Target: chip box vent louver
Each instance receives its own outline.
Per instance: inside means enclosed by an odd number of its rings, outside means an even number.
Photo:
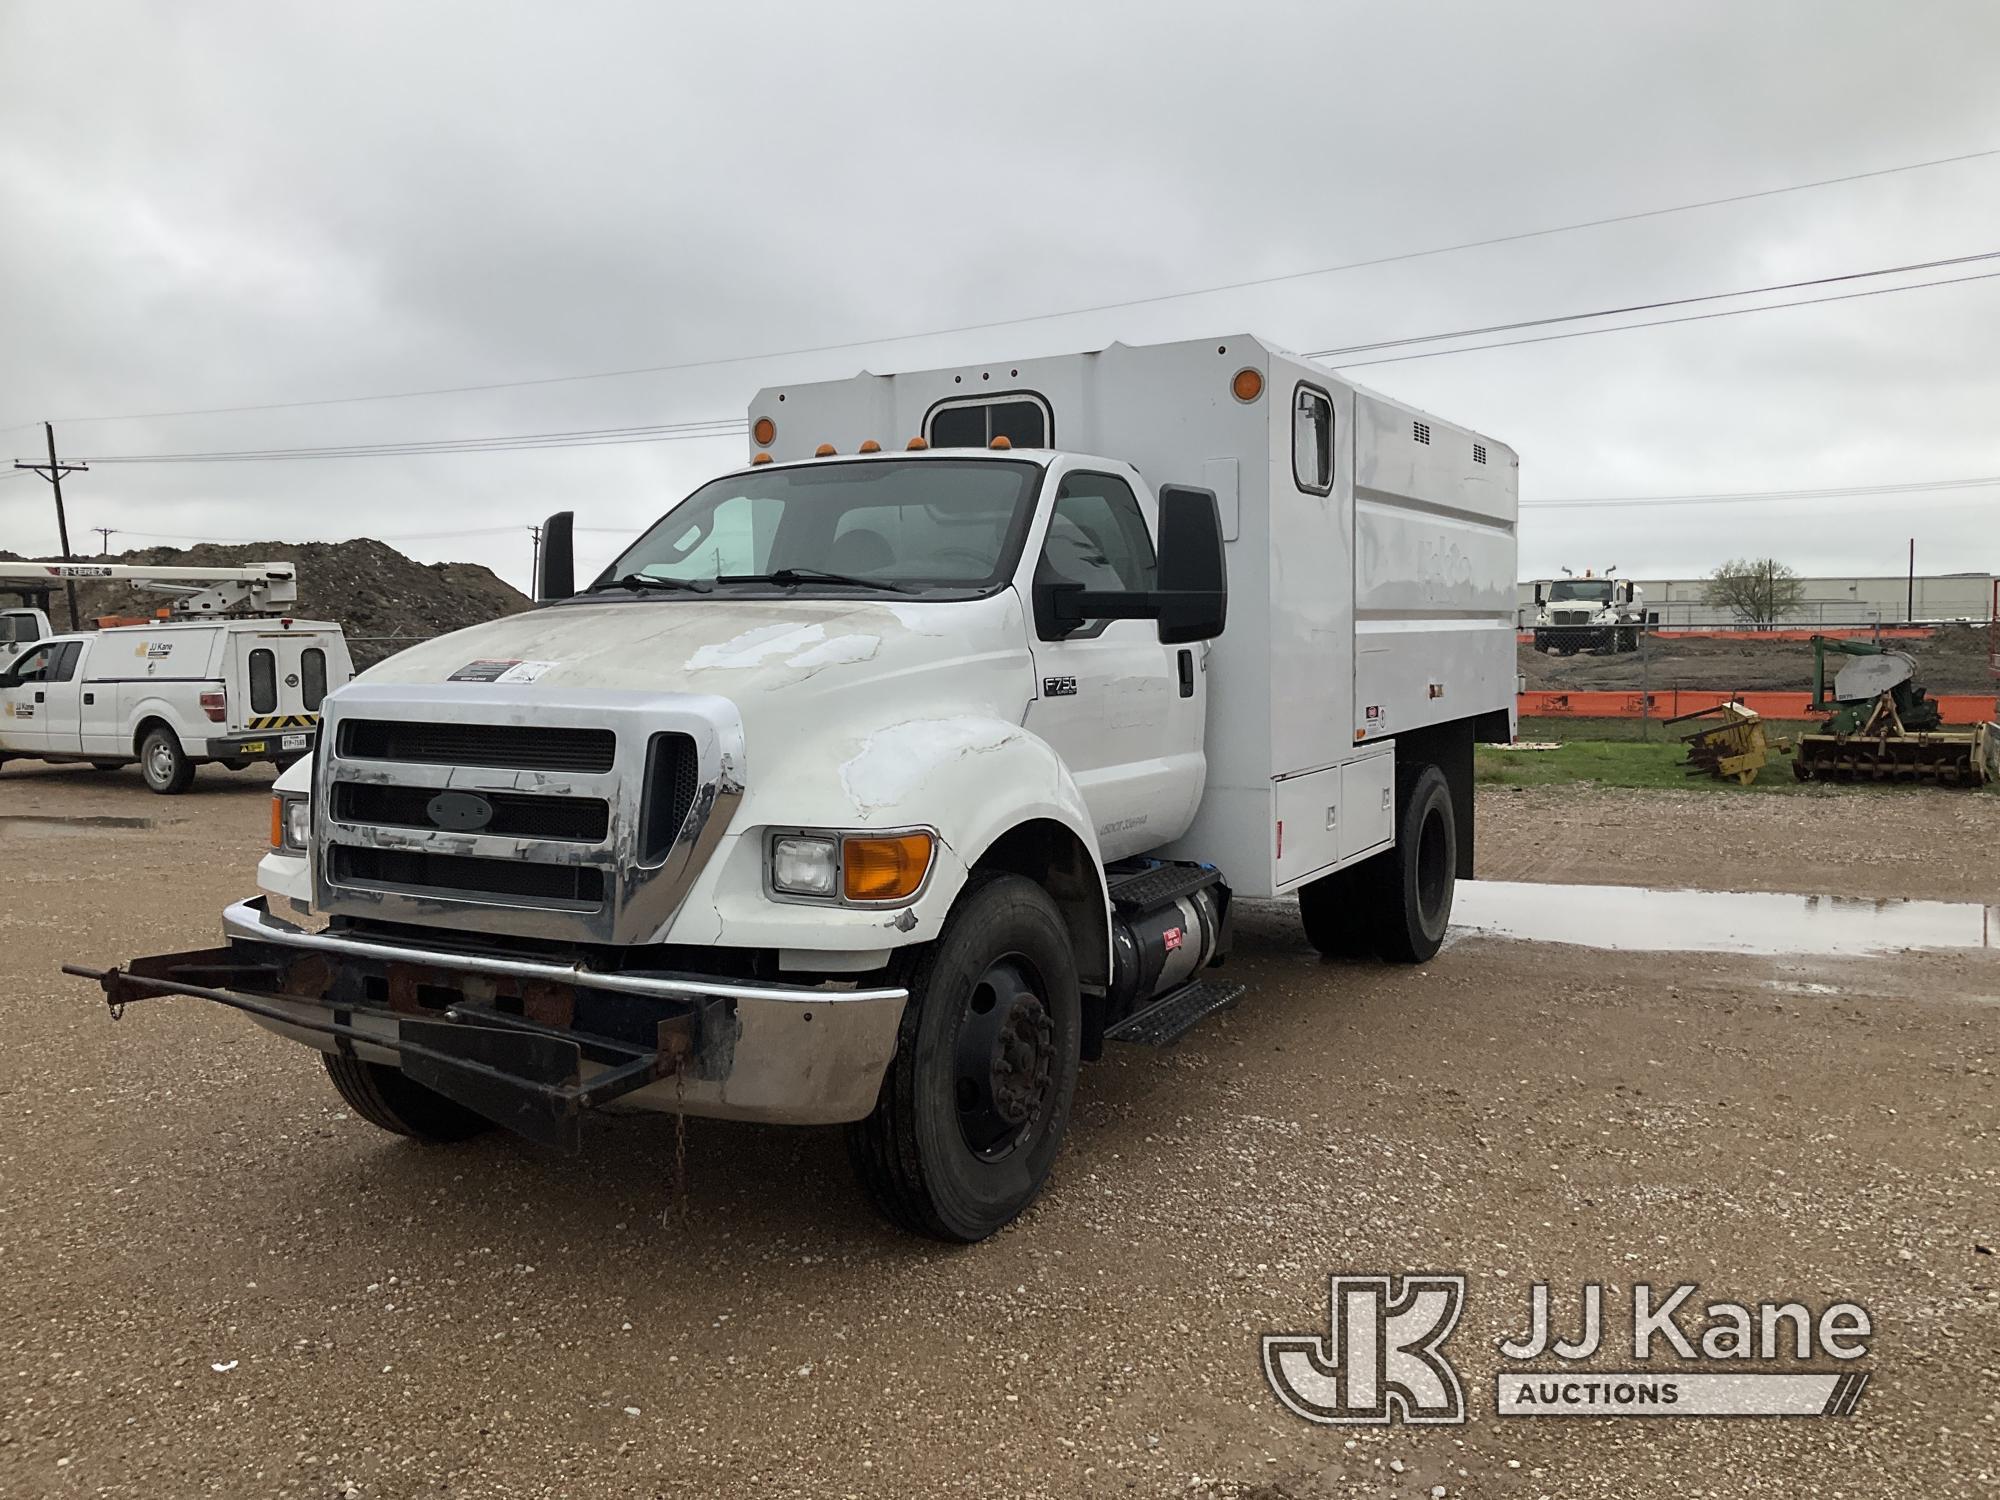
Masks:
[[[1413,427],[1413,436],[1416,442],[1428,445],[1431,440],[1431,433],[1430,424],[1423,422],[1414,422]]]
[[[1482,465],[1488,463],[1488,455],[1486,445],[1479,443],[1474,443],[1472,451],[1474,462]]]

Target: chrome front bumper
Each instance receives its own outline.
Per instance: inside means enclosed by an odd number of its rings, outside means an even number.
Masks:
[[[65,969],[100,982],[114,1008],[153,995],[191,995],[243,1010],[269,1029],[320,1049],[401,1067],[427,1084],[530,1138],[574,1146],[580,1112],[613,1105],[771,1123],[826,1124],[858,1120],[871,1112],[893,1053],[908,993],[901,987],[835,989],[733,981],[669,972],[607,972],[542,960],[399,943],[348,932],[309,932],[271,914],[261,898],[232,905],[224,914],[226,948],[137,960],[125,970]]]

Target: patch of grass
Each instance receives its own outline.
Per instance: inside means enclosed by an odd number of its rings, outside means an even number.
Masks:
[[[1795,792],[1806,788],[1793,777],[1788,761],[1774,753],[1755,783],[1746,788],[1705,775],[1688,776],[1684,747],[1678,740],[1579,739],[1564,735],[1531,732],[1531,721],[1522,720],[1521,739],[1564,739],[1560,748],[1547,751],[1513,751],[1485,745],[1476,746],[1475,780],[1480,785],[1541,786],[1587,782],[1610,787],[1649,788],[1691,788],[1750,793]],[[1574,732],[1574,723],[1563,726]]]
[[[1663,726],[1658,718],[1648,721],[1635,718],[1602,718],[1539,716],[1519,719],[1519,738],[1530,741],[1553,740],[1649,741],[1679,746],[1681,732],[1695,728],[1703,721],[1692,721],[1686,724]],[[1814,721],[1765,719],[1766,732],[1770,737],[1791,739],[1816,727]]]

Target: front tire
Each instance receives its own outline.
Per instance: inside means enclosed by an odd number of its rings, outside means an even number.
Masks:
[[[193,781],[195,765],[186,755],[176,735],[168,728],[156,725],[143,738],[140,749],[140,761],[145,781],[150,790],[160,795],[177,795],[185,792]]]
[[[459,1142],[487,1132],[495,1127],[485,1118],[404,1075],[398,1068],[336,1054],[321,1054],[325,1069],[343,1099],[364,1119],[386,1131],[437,1145]]]
[[[1379,856],[1382,876],[1369,887],[1377,908],[1374,929],[1376,951],[1387,962],[1426,963],[1440,948],[1449,925],[1457,867],[1457,836],[1449,784],[1441,768],[1427,764],[1415,777],[1400,805],[1395,848]]]
[[[1023,1212],[1040,1191],[1062,1142],[1080,1063],[1082,999],[1066,924],[1047,892],[1030,880],[1011,874],[982,874],[967,884],[936,943],[910,951],[890,973],[910,990],[897,1047],[873,1114],[846,1128],[850,1158],[865,1194],[885,1217],[908,1232],[968,1244],[989,1237]]]

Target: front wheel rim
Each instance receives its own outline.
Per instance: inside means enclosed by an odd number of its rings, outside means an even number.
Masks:
[[[1038,974],[1022,954],[1008,953],[993,960],[973,984],[959,1018],[953,1051],[952,1100],[962,1141],[975,1156],[992,1162],[1022,1149],[1047,1116],[1054,1089],[1056,1047],[1054,1019]]]

